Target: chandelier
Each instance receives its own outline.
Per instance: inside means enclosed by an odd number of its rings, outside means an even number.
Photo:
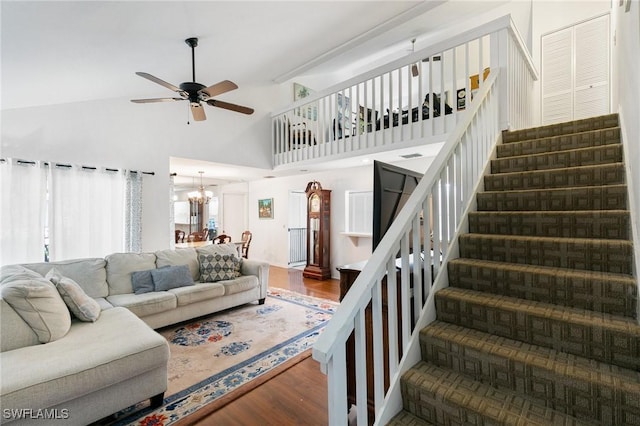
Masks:
[[[208,204],[213,195],[212,191],[205,191],[202,180],[203,171],[199,171],[201,183],[199,189],[192,191],[188,193],[188,198],[191,203],[196,202],[200,204]]]

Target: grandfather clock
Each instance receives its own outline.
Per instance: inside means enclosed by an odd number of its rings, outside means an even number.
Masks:
[[[330,261],[330,213],[331,203],[330,199],[331,191],[323,189],[320,183],[316,181],[308,182],[306,189],[307,203],[307,264],[303,272],[304,277],[322,280],[331,278]]]

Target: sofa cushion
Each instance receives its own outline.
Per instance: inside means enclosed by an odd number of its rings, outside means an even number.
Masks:
[[[148,270],[132,272],[131,276],[132,280],[132,284],[133,290],[135,294],[142,294],[154,291],[154,285],[151,273],[153,269]]]
[[[156,258],[154,253],[116,253],[107,256],[105,259],[107,263],[106,266],[107,281],[109,288],[109,295],[128,294],[133,294],[133,289],[131,275],[132,272],[154,269]]]
[[[259,284],[257,276],[250,275],[252,276],[243,276],[233,279],[234,280],[220,281],[220,283],[225,287],[225,295],[229,295],[238,293],[256,288]]]
[[[225,295],[225,287],[220,283],[199,283],[196,285],[172,289],[168,291],[176,295],[178,306],[184,306],[193,303],[215,298],[220,297]]]
[[[35,332],[4,299],[0,298],[0,352],[8,351],[28,346],[39,345],[38,335]],[[224,295],[224,290],[222,287],[222,292]]]
[[[64,276],[70,278],[80,285],[87,295],[94,298],[101,297],[106,297],[109,293],[106,276],[106,269],[105,271],[106,261],[102,258],[86,258],[52,262],[46,262],[26,264],[24,266],[44,276],[54,267]]]
[[[21,265],[6,265],[1,267],[0,268],[0,285],[13,281],[20,280],[25,280],[43,278],[43,276],[35,271],[27,268]]]
[[[108,296],[107,299],[112,305],[124,307],[130,310],[139,317],[143,317],[177,308],[177,300],[175,294],[168,292],[151,292],[138,295],[131,293]]]
[[[107,298],[98,298],[94,299],[99,305],[101,309],[101,311],[107,310],[113,308],[114,306],[105,299]]]
[[[100,305],[93,298],[89,297],[77,283],[73,280],[60,274],[60,272],[54,267],[46,274],[45,278],[51,281],[56,287],[64,302],[75,317],[82,321],[91,322],[95,322],[99,317],[101,310]]]
[[[56,406],[109,387],[166,365],[169,357],[169,348],[166,340],[129,311],[121,307],[104,311],[96,323],[75,322],[65,338],[48,344],[0,353],[0,366],[15,366],[15,368],[2,368],[2,408],[28,408],[39,409]],[[57,421],[37,419],[30,423],[53,424],[78,424],[74,419],[72,410],[70,419]]]
[[[44,278],[32,278],[34,279],[16,280],[1,284],[1,296],[35,332],[40,343],[46,343],[54,341],[66,335],[71,326],[71,320],[69,312],[64,302],[53,284]]]
[[[155,291],[166,291],[175,288],[195,285],[194,284],[190,271],[187,265],[180,265],[176,266],[168,266],[150,271],[153,281]]]
[[[156,256],[156,265],[158,268],[168,266],[187,265],[191,273],[193,281],[198,281],[200,278],[200,272],[197,252],[195,248],[178,248],[174,250],[170,249],[162,250],[155,252]]]

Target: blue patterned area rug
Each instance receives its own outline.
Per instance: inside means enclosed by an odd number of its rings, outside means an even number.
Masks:
[[[169,364],[169,383],[163,406],[154,410],[148,409],[148,403],[138,404],[119,414],[114,424],[119,425],[164,426],[179,422],[199,410],[212,412],[310,355],[310,349],[338,306],[336,302],[315,298],[276,288],[270,288],[265,305],[250,304],[159,330],[169,343],[171,352]]]

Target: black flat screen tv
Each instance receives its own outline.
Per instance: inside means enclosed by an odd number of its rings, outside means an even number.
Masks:
[[[417,186],[423,174],[414,171],[378,161],[374,161],[373,171],[374,175],[373,184],[373,219],[372,242],[372,250],[375,250],[377,246],[410,196]]]

